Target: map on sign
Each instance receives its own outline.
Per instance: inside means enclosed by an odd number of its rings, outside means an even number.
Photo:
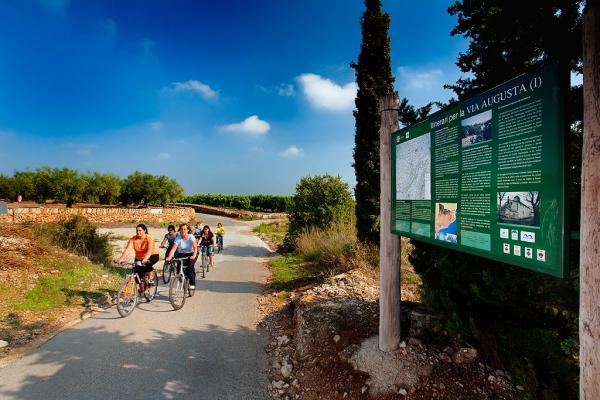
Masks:
[[[396,170],[396,198],[406,200],[431,200],[431,167],[430,132],[412,140],[397,144],[396,153],[397,157]]]

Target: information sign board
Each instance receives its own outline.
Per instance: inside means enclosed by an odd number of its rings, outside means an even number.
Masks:
[[[563,94],[557,65],[548,65],[536,71],[520,76],[479,95],[441,110],[422,121],[392,134],[392,233],[558,276],[563,276],[566,263],[566,228]]]

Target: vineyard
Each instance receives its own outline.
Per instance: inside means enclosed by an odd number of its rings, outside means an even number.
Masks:
[[[254,211],[275,212],[288,212],[294,199],[290,196],[258,195],[237,195],[215,194],[195,194],[185,197],[183,203],[201,204],[210,206],[232,208]]]

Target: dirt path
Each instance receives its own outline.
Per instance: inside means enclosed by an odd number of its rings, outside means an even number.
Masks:
[[[257,311],[256,298],[261,292],[266,271],[259,261],[270,253],[265,244],[249,230],[253,224],[205,215],[198,216],[213,227],[220,220],[226,228],[225,251],[215,259],[216,266],[204,280],[198,280],[195,297],[189,298],[182,310],[174,312],[167,299],[168,287],[160,285],[157,298],[151,303],[142,302],[131,316],[125,319],[119,317],[114,307],[70,328],[18,361],[0,370],[0,399],[95,399],[118,398],[143,399],[266,399],[266,362],[264,350],[266,335],[256,328]],[[113,229],[116,234],[130,236],[135,231],[133,227]],[[166,229],[152,229],[151,233],[159,240]]]

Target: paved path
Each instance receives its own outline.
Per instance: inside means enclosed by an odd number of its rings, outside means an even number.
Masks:
[[[204,280],[198,280],[195,296],[187,299],[185,306],[179,311],[173,311],[167,299],[168,289],[164,284],[159,287],[157,299],[150,303],[141,302],[130,318],[120,318],[114,307],[87,320],[65,331],[25,357],[0,370],[0,399],[66,399],[264,399],[269,397],[263,390],[266,386],[266,360],[263,348],[266,334],[254,328],[257,316],[256,301],[266,271],[259,261],[269,253],[265,244],[250,232],[250,224],[219,217],[200,215],[212,228],[219,220],[226,228],[225,251],[215,258],[215,267]],[[128,236],[135,232],[133,228],[113,230]],[[151,231],[157,239],[163,230]]]

